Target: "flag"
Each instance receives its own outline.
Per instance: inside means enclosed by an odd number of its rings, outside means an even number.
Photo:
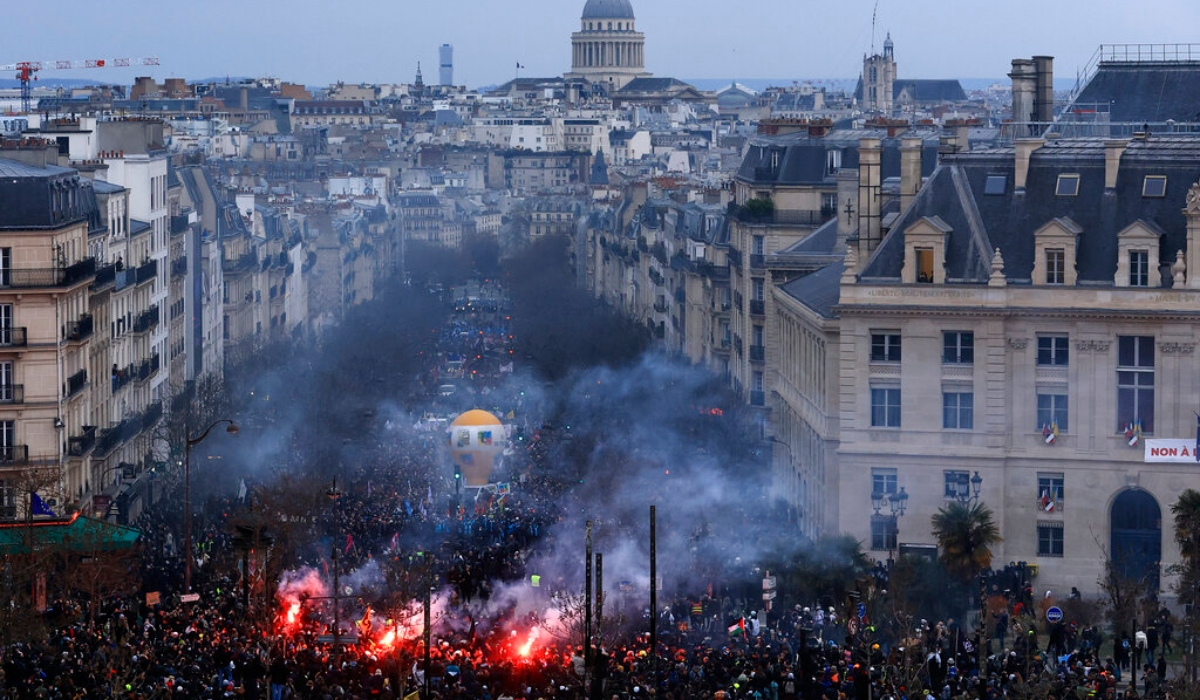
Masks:
[[[1138,447],[1138,444],[1141,440],[1141,420],[1136,420],[1126,426],[1126,442],[1128,442],[1130,447]]]
[[[1043,424],[1042,432],[1044,443],[1048,445],[1052,445],[1055,443],[1057,436],[1057,432],[1053,429],[1049,423]]]
[[[1196,443],[1194,453],[1196,461],[1200,462],[1200,413],[1197,414],[1197,424]]]
[[[55,514],[44,500],[35,492],[31,492],[31,507],[32,515],[37,516],[55,516]]]
[[[1040,505],[1045,512],[1053,512],[1055,507],[1055,503],[1047,489],[1044,489],[1041,496]]]
[[[389,551],[394,552],[398,549],[399,541],[399,532],[396,532],[391,540],[389,547]]]
[[[343,553],[344,555],[348,554],[354,545],[352,535],[348,534],[347,537],[346,542]]]
[[[516,61],[516,69],[519,70],[526,68],[518,61],[517,63]]]
[[[241,479],[238,492],[238,501],[245,501],[246,496],[248,491],[247,486],[245,479]]]
[[[735,623],[728,628],[728,633],[731,635],[745,634],[745,621],[744,617],[738,619]]]
[[[515,412],[511,409],[505,416],[506,420],[515,420]],[[1200,444],[1200,416],[1198,416],[1198,444]]]

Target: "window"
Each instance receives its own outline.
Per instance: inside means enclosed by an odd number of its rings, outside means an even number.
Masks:
[[[871,427],[899,428],[901,424],[900,399],[900,388],[871,388]]]
[[[1156,175],[1149,175],[1144,178],[1142,196],[1146,198],[1160,198],[1165,197],[1167,181],[1166,176]]]
[[[1124,431],[1133,425],[1139,425],[1143,433],[1154,433],[1154,338],[1146,336],[1118,336],[1118,432]]]
[[[944,472],[944,498],[950,500],[965,500],[970,498],[971,494],[970,472],[963,470],[948,470]]]
[[[917,283],[933,284],[934,280],[934,250],[930,248],[918,248],[915,250],[917,266],[917,274],[916,279]]]
[[[1041,366],[1067,366],[1069,357],[1068,344],[1068,336],[1038,336],[1037,341],[1037,364]]]
[[[829,150],[827,152],[826,175],[835,175],[840,169],[842,161],[842,152],[839,150]]]
[[[11,462],[17,458],[16,450],[15,425],[15,420],[4,420],[0,422],[0,461]]]
[[[1129,267],[1130,277],[1129,285],[1133,287],[1145,287],[1149,286],[1149,252],[1145,250],[1131,250],[1129,253],[1130,265]]]
[[[1047,557],[1063,557],[1063,527],[1061,522],[1039,522],[1037,526],[1038,540],[1038,556]]]
[[[754,278],[752,281],[752,301],[765,301],[765,281],[761,278]]]
[[[989,196],[1002,195],[1006,193],[1007,176],[1000,174],[998,175],[988,175],[986,179],[984,194]]]
[[[973,392],[943,392],[943,429],[973,430]]]
[[[877,333],[871,335],[871,348],[870,361],[875,362],[901,362],[901,334]]]
[[[752,254],[759,255],[765,255],[765,237],[761,235],[754,235],[752,238]]]
[[[974,349],[972,332],[949,331],[943,333],[943,363],[952,364],[973,364]]]
[[[838,203],[838,197],[836,193],[827,193],[822,193],[822,202],[821,207],[823,214],[826,213],[830,216],[836,214]]]
[[[1046,269],[1046,276],[1045,283],[1055,285],[1065,284],[1065,249],[1045,249]]]
[[[1038,480],[1037,497],[1040,501],[1044,497],[1049,502],[1059,503],[1063,501],[1064,497],[1064,475],[1061,473],[1038,473]]]
[[[1080,179],[1079,174],[1059,174],[1056,185],[1056,196],[1065,197],[1073,197],[1078,195]]]
[[[895,495],[898,491],[898,485],[897,470],[894,468],[872,468],[872,495],[877,494]]]
[[[1037,424],[1034,428],[1039,431],[1046,427],[1056,426],[1060,432],[1066,432],[1068,428],[1068,395],[1056,393],[1037,393]]]
[[[894,551],[897,547],[896,542],[897,538],[898,522],[894,516],[880,516],[872,516],[871,525],[871,549],[878,551]]]

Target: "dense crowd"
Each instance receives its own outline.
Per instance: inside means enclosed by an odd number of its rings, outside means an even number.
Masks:
[[[659,610],[650,610],[636,592],[613,601],[586,649],[550,620],[566,582],[551,577],[539,582],[545,609],[532,615],[501,599],[495,587],[528,580],[527,558],[563,515],[560,484],[530,475],[499,488],[469,493],[420,479],[439,458],[437,439],[404,425],[395,448],[344,473],[339,503],[303,523],[302,538],[317,545],[289,554],[292,568],[311,567],[328,584],[330,564],[347,575],[373,566],[384,571],[379,591],[330,592],[344,619],[335,631],[326,603],[308,600],[299,621],[289,625],[281,602],[251,583],[255,573],[217,562],[235,547],[227,515],[254,505],[255,484],[241,498],[216,501],[196,514],[193,552],[183,552],[177,540],[177,514],[169,506],[144,513],[134,525],[143,533],[139,595],[112,597],[86,608],[73,600],[56,600],[43,620],[50,630],[42,639],[3,647],[0,700],[147,700],[158,698],[320,700],[405,698],[418,691],[433,698],[494,700],[747,698],[751,700],[921,698],[1154,696],[1161,691],[1173,639],[1167,611],[1144,630],[1105,641],[1096,628],[1063,622],[1038,635],[1036,606],[1024,574],[1002,571],[992,578],[1000,599],[985,639],[954,621],[874,619],[880,600],[781,600],[760,618],[761,600],[732,586],[663,601]],[[497,374],[510,371],[509,334],[498,316],[483,320],[459,317],[439,339],[442,356],[470,358],[453,368],[475,399],[486,395],[491,409],[523,417],[516,464],[533,463],[550,453],[522,396],[498,391]],[[441,601],[426,647],[421,619],[388,620],[389,613],[414,606],[387,604],[388,588],[401,587],[415,599],[432,585]],[[200,600],[183,602],[183,556],[195,556],[194,586]],[[886,588],[888,569],[880,564],[868,595]],[[146,599],[149,591],[164,593],[158,605]],[[434,387],[445,378],[440,368],[428,382]]]

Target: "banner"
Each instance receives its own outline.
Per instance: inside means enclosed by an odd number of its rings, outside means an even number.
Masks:
[[[1144,463],[1162,463],[1166,462],[1183,463],[1196,463],[1196,441],[1192,439],[1145,439],[1144,444]]]

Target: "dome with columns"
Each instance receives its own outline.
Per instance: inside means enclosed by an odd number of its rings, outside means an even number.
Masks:
[[[636,30],[634,12],[630,0],[587,0],[582,14],[580,30],[572,35],[572,70],[565,77],[585,79],[594,85],[598,85],[611,94],[634,79],[645,76],[644,35]]]
[[[582,19],[634,19],[635,17],[630,0],[588,0],[582,14]]]

